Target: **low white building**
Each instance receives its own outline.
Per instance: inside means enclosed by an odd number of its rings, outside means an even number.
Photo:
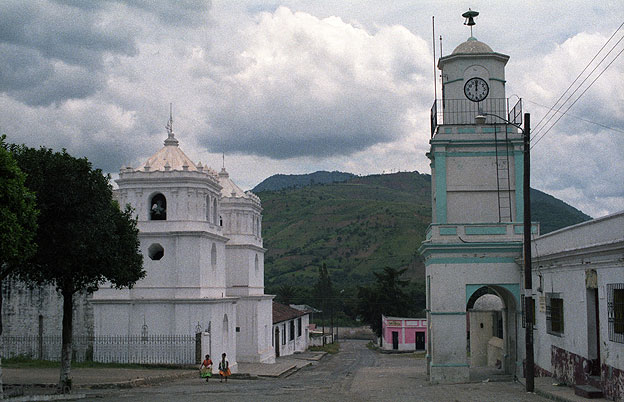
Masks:
[[[536,374],[552,376],[571,385],[591,385],[602,390],[607,398],[619,400],[624,399],[624,211],[572,226],[540,236],[532,242],[533,291],[536,299],[534,341]]]
[[[309,331],[309,313],[291,307],[274,301],[273,302],[272,310],[273,314],[273,344],[276,357],[290,355],[307,350],[309,343],[310,336]]]

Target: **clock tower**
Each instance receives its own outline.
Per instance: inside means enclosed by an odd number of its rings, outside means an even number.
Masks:
[[[442,79],[442,99],[436,100],[431,111],[431,135],[429,156],[432,173],[432,221],[420,250],[425,260],[426,271],[428,335],[427,372],[432,383],[468,381],[475,359],[470,358],[478,352],[488,353],[487,344],[479,346],[468,341],[470,334],[470,313],[476,300],[487,293],[500,297],[503,307],[499,314],[500,320],[493,332],[500,349],[500,368],[503,373],[514,374],[520,369],[517,329],[521,323],[520,297],[523,220],[523,137],[517,126],[522,113],[520,100],[513,102],[505,95],[505,66],[510,57],[493,51],[491,47],[471,36],[450,54],[439,58],[438,65]],[[472,29],[477,12],[469,11],[463,15]],[[485,124],[475,124],[476,115],[487,116]],[[482,351],[469,349],[483,347]]]

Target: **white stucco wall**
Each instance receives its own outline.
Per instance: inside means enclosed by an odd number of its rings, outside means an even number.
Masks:
[[[534,333],[535,363],[551,373],[554,369],[553,364],[552,346],[590,360],[597,357],[595,326],[595,291],[598,296],[598,307],[600,355],[601,364],[620,370],[624,370],[624,344],[609,339],[608,292],[608,284],[624,284],[624,211],[615,214],[555,231],[535,239],[532,243],[533,292],[536,296],[536,329]],[[560,335],[547,334],[546,327],[545,299],[549,293],[558,293],[563,300],[564,330]],[[586,284],[587,275],[593,276],[593,271],[597,280],[595,290],[593,284]],[[569,367],[570,373],[575,368]]]
[[[239,361],[266,363],[275,363],[275,354],[271,339],[271,332],[272,326],[268,324],[272,321],[272,295],[264,295],[253,297],[241,297],[237,304],[237,312],[239,332],[237,332],[238,357]]]

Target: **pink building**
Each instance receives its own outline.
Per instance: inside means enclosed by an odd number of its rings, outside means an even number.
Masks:
[[[411,318],[389,317],[382,315],[382,348],[386,350],[412,351],[417,350],[426,350],[426,338],[427,320],[423,318]]]

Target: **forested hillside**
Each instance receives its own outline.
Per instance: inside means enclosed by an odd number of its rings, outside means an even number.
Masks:
[[[353,298],[358,285],[366,284],[374,280],[373,272],[389,267],[397,270],[407,268],[405,278],[413,280],[413,292],[423,292],[424,263],[417,251],[424,238],[426,230],[431,221],[431,176],[415,172],[398,172],[400,173],[354,177],[344,182],[312,185],[257,193],[262,200],[264,245],[268,250],[265,257],[265,283],[268,293],[277,293],[283,301],[313,304],[311,289],[317,280],[319,267],[325,262],[335,289],[346,299]],[[590,219],[590,217],[557,199],[537,190],[531,190],[533,221],[540,221],[543,233]]]

